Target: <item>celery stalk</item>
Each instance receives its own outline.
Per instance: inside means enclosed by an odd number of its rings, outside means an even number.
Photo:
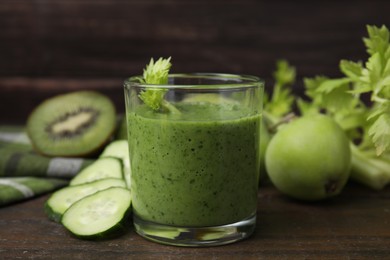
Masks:
[[[379,157],[368,157],[366,154],[353,144],[351,144],[351,152],[352,156],[351,163],[352,163],[351,170],[351,179],[364,185],[376,190],[380,190],[390,183],[390,163],[386,159],[382,159]]]

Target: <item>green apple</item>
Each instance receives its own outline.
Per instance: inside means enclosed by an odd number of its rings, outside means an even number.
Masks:
[[[265,179],[267,176],[265,164],[265,158],[266,150],[270,141],[271,137],[271,135],[268,130],[267,128],[267,124],[266,120],[262,120],[262,122],[260,128],[260,139],[259,143],[260,161],[260,181]]]
[[[296,119],[280,128],[271,140],[268,146],[265,157],[267,173],[272,183],[283,193],[297,199],[312,201],[323,199],[338,195],[345,185],[349,177],[351,162],[351,153],[348,139],[343,131],[337,123],[329,117],[324,115],[316,115],[314,116],[306,116]]]

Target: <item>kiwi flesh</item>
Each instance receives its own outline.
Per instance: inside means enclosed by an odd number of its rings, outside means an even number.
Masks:
[[[106,96],[98,92],[92,91],[76,91],[69,93],[60,95],[47,99],[35,108],[28,118],[27,123],[27,132],[34,148],[40,153],[49,156],[76,157],[85,157],[97,154],[111,138],[116,126],[116,112],[115,107],[111,100]]]

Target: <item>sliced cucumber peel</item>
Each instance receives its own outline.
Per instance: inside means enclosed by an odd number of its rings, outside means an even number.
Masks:
[[[114,157],[122,160],[123,164],[123,174],[128,188],[130,188],[130,177],[131,173],[130,166],[129,152],[128,141],[126,140],[117,140],[112,142],[105,148],[99,158]]]
[[[68,230],[74,235],[83,239],[104,239],[113,237],[124,233],[128,225],[131,202],[131,194],[129,190],[121,187],[112,187],[95,193],[84,198],[74,203],[63,215],[61,222],[67,230]]]
[[[70,185],[71,186],[82,184],[95,181],[101,179],[110,178],[114,178],[123,179],[123,164],[121,159],[110,157],[100,158],[90,165],[82,170],[82,171],[71,180]]]
[[[112,187],[121,187],[126,188],[125,181],[120,179],[114,178],[107,178],[88,183],[73,186],[69,186],[56,191],[50,197],[45,204],[45,211],[48,217],[53,221],[60,222],[61,218],[63,214],[72,204],[81,199],[96,192]]]

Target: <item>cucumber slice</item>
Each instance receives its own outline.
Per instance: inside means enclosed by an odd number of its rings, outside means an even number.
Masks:
[[[101,154],[100,157],[101,158],[109,157],[113,157],[121,159],[123,163],[124,167],[124,178],[127,184],[127,187],[130,188],[130,177],[131,173],[130,166],[129,152],[128,141],[126,140],[117,140],[112,142],[108,145],[106,147]]]
[[[98,191],[106,189],[112,187],[121,187],[126,188],[125,180],[114,178],[107,178],[92,182],[78,185],[74,186],[69,186],[61,189],[53,193],[50,197],[45,204],[45,211],[49,218],[50,219],[57,222],[60,222],[62,216],[65,211],[75,202],[81,199]]]
[[[115,236],[123,233],[128,224],[131,201],[131,195],[128,189],[117,187],[112,187],[95,193],[84,198],[76,202],[64,213],[61,221],[65,228],[77,237],[85,239],[101,239]]]
[[[123,160],[129,160],[129,152],[128,141],[126,140],[116,140],[107,145],[101,154],[100,157],[114,157],[119,158]]]
[[[123,165],[121,160],[116,158],[110,157],[105,158],[100,158],[90,165],[84,169],[70,181],[70,186],[72,186],[92,182],[100,179],[109,178],[114,178],[123,179]]]

